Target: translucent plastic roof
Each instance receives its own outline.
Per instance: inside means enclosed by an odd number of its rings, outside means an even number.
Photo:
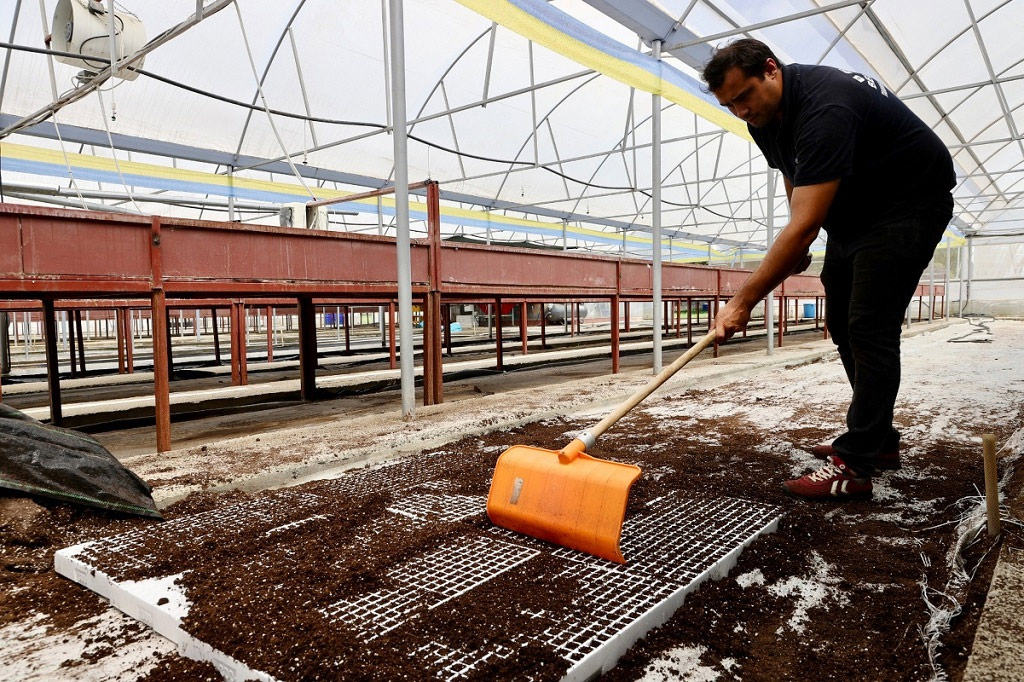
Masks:
[[[958,168],[956,219],[950,233],[1019,234],[1024,216],[1024,56],[1018,46],[1024,27],[1024,2],[988,0],[661,0],[404,0],[407,106],[410,120],[409,181],[433,179],[442,183],[445,231],[484,239],[547,242],[640,255],[650,253],[652,89],[662,94],[662,227],[673,259],[727,258],[765,248],[767,165],[744,133],[701,88],[694,69],[709,47],[746,34],[768,42],[784,61],[829,64],[877,77],[929,123],[949,146]],[[0,8],[1,40],[7,40],[0,103],[4,189],[11,197],[98,208],[277,223],[279,205],[387,185],[393,174],[386,2],[207,0],[206,17],[147,55],[138,79],[112,80],[33,127],[10,134],[10,127],[75,88],[79,67],[56,63],[43,52],[57,1],[6,0]],[[331,216],[332,228],[385,232],[393,219],[392,201],[342,203]],[[190,18],[195,3],[125,0],[123,9],[140,18],[150,39]],[[787,214],[781,183],[774,201],[776,226],[784,225]],[[650,36],[667,39],[661,65],[651,55]]]

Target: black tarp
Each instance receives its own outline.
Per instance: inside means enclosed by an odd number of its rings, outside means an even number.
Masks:
[[[79,432],[42,423],[10,407],[0,404],[0,487],[124,513],[161,518],[152,498],[150,486],[122,464],[96,440]]]

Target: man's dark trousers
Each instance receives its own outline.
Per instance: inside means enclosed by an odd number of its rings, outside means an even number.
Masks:
[[[926,206],[914,217],[882,225],[868,226],[859,234],[840,239],[829,236],[821,278],[825,288],[826,323],[838,350],[853,390],[853,396],[847,415],[847,431],[832,442],[837,453],[858,475],[874,474],[874,459],[879,450],[895,451],[900,435],[892,426],[894,406],[900,383],[900,336],[905,314],[923,272],[952,216],[953,197],[946,195]]]

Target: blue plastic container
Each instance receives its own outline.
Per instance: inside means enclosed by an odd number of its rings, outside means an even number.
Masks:
[[[816,313],[816,303],[803,303],[803,317],[808,318],[814,318]]]

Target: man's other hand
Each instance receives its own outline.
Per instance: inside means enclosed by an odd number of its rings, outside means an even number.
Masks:
[[[750,309],[744,305],[736,298],[732,298],[725,306],[721,308],[715,318],[716,342],[721,343],[727,340],[737,332],[744,331],[750,319]]]

